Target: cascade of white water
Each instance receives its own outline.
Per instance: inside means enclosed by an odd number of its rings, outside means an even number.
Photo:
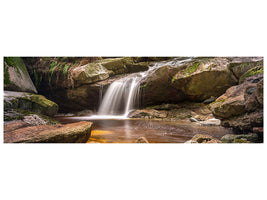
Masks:
[[[127,117],[131,110],[135,108],[135,105],[139,102],[140,86],[141,81],[146,78],[158,69],[164,66],[171,66],[176,67],[181,65],[185,62],[189,61],[193,58],[189,58],[181,60],[174,60],[167,62],[166,61],[156,63],[145,72],[140,72],[131,74],[128,76],[118,80],[114,81],[109,87],[105,93],[99,108],[98,115],[93,117],[104,118],[108,117],[121,118],[127,118]]]

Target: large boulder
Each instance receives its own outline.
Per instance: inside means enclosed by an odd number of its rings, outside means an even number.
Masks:
[[[226,58],[195,58],[187,62],[181,63],[177,62],[177,65],[163,66],[150,76],[147,80],[143,82],[141,87],[143,92],[143,103],[146,105],[160,104],[164,102],[176,103],[182,101],[186,100],[199,101],[203,101],[213,96],[217,97],[224,93],[227,89],[233,85],[237,84],[238,81],[229,69],[230,61]]]
[[[216,101],[210,104],[210,107],[212,111],[214,116],[219,117],[217,118],[225,119],[243,114],[247,112],[255,111],[258,108],[262,108],[263,88],[263,74],[257,74],[249,78],[247,76],[246,81],[239,85],[235,86],[232,87],[227,90],[225,94],[216,99]]]
[[[4,126],[4,143],[86,143],[89,138],[91,134],[92,123],[83,121],[83,122],[74,123],[65,125],[58,125],[50,126],[46,125],[34,126],[28,126],[24,123],[14,124],[9,124]]]
[[[257,134],[244,134],[236,135],[232,134],[228,134],[224,136],[221,139],[222,142],[225,143],[257,143],[259,142],[259,138]]]
[[[20,57],[4,57],[4,89],[7,90],[26,92],[37,93],[37,91],[29,75],[26,67],[23,61]]]
[[[56,114],[58,110],[58,105],[55,103],[47,99],[43,96],[29,93],[22,92],[4,91],[4,110],[17,109],[25,110],[29,111],[44,114],[42,115],[52,116]]]

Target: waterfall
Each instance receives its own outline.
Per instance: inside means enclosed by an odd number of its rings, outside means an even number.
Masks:
[[[100,102],[100,106],[98,111],[98,115],[93,115],[92,118],[118,118],[122,119],[127,118],[128,115],[132,110],[137,108],[140,98],[140,85],[141,81],[145,79],[154,72],[161,67],[166,66],[177,67],[188,61],[192,60],[192,58],[182,59],[184,60],[176,59],[170,61],[164,61],[156,63],[152,66],[145,72],[139,72],[131,74],[128,76],[115,81],[111,84],[104,95],[102,100],[102,91],[103,87],[100,87],[100,92],[102,101]]]

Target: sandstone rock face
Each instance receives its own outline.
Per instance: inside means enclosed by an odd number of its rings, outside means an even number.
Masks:
[[[4,91],[4,108],[5,110],[14,109],[20,109],[34,112],[49,116],[52,116],[56,114],[58,110],[58,105],[55,103],[47,99],[43,96],[29,93],[22,92]]]
[[[37,93],[37,91],[28,73],[27,69],[22,60],[20,57],[5,57],[4,60],[4,89],[7,90],[11,90],[15,91],[26,92]]]
[[[5,125],[4,130],[5,130],[4,135],[4,142],[7,143],[85,143],[89,138],[91,134],[91,130],[92,124],[91,122],[80,122],[71,124],[63,125],[59,125],[49,126],[45,125],[35,126],[26,126],[22,123],[16,125],[12,124],[8,125]]]

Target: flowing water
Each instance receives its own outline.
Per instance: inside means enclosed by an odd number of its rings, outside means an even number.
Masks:
[[[100,89],[101,98],[102,100],[98,112],[98,114],[90,117],[92,119],[127,119],[128,114],[134,109],[138,108],[140,99],[140,83],[150,75],[163,66],[167,66],[178,67],[183,64],[192,60],[192,58],[188,58],[181,60],[175,59],[171,61],[165,61],[156,63],[147,70],[148,71],[130,74],[130,75],[121,79],[115,81],[110,85],[102,99],[102,93],[102,89]]]

